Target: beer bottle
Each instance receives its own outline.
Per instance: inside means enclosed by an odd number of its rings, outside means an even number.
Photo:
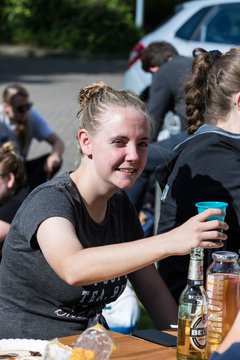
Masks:
[[[209,304],[208,308],[207,351],[207,355],[209,356],[215,351],[226,336],[234,321],[240,307],[240,301],[239,297],[240,291],[240,268],[238,262],[238,254],[230,251],[217,251],[212,254],[213,261],[207,270],[207,280],[206,287]]]
[[[192,248],[190,256],[190,262],[189,266],[187,284],[181,295],[179,300],[178,317],[178,332],[177,355],[177,360],[203,360],[207,359],[206,354],[207,309],[208,305],[207,295],[203,285],[203,258],[204,254],[202,248]]]

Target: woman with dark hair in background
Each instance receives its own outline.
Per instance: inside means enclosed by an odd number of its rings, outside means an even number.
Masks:
[[[240,245],[240,118],[240,48],[233,48],[224,54],[216,50],[207,52],[203,49],[196,49],[192,52],[194,57],[191,77],[186,86],[186,109],[188,124],[188,131],[192,136],[176,147],[174,157],[167,165],[160,166],[157,171],[157,176],[163,191],[161,202],[161,210],[158,233],[164,233],[182,224],[190,217],[196,214],[197,210],[194,204],[200,201],[223,201],[229,204],[227,209],[226,220],[229,226],[228,239],[223,249],[238,252]],[[177,301],[185,285],[189,261],[189,257],[170,257],[159,261],[159,271],[173,295]],[[205,260],[205,267],[211,262],[210,254],[206,253]]]

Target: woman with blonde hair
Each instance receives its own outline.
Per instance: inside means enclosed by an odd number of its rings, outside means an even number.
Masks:
[[[190,252],[192,247],[201,247],[220,248],[222,244],[213,244],[210,239],[226,240],[226,235],[220,230],[229,228],[226,223],[218,220],[205,221],[209,216],[222,214],[221,210],[211,209],[190,219],[180,227],[168,233],[143,239],[143,232],[136,210],[123,190],[132,186],[146,164],[148,143],[150,143],[151,121],[144,104],[137,96],[125,91],[116,90],[103,82],[89,85],[80,91],[79,98],[81,109],[79,113],[79,128],[77,136],[81,154],[81,163],[75,171],[66,173],[34,189],[23,203],[15,218],[4,246],[0,275],[0,322],[5,324],[0,329],[0,338],[37,338],[47,339],[76,334],[85,329],[97,317],[99,322],[107,326],[102,315],[102,309],[119,297],[126,287],[127,275],[137,294],[159,329],[168,328],[177,318],[177,306],[155,267],[154,262],[172,254],[182,255]]]

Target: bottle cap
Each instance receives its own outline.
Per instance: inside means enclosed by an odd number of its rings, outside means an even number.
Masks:
[[[225,262],[231,262],[237,260],[239,256],[237,253],[229,251],[217,251],[212,254],[213,261],[214,260]]]

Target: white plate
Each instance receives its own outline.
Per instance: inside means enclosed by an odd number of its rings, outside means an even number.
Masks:
[[[21,339],[3,339],[1,340],[0,341],[0,355],[10,354],[11,353],[18,354],[20,359],[30,360],[35,359],[35,360],[42,359],[42,355],[41,357],[37,356],[31,356],[30,351],[38,352],[42,354],[43,356],[45,348],[49,341],[45,340]],[[0,357],[1,360],[1,356]]]

